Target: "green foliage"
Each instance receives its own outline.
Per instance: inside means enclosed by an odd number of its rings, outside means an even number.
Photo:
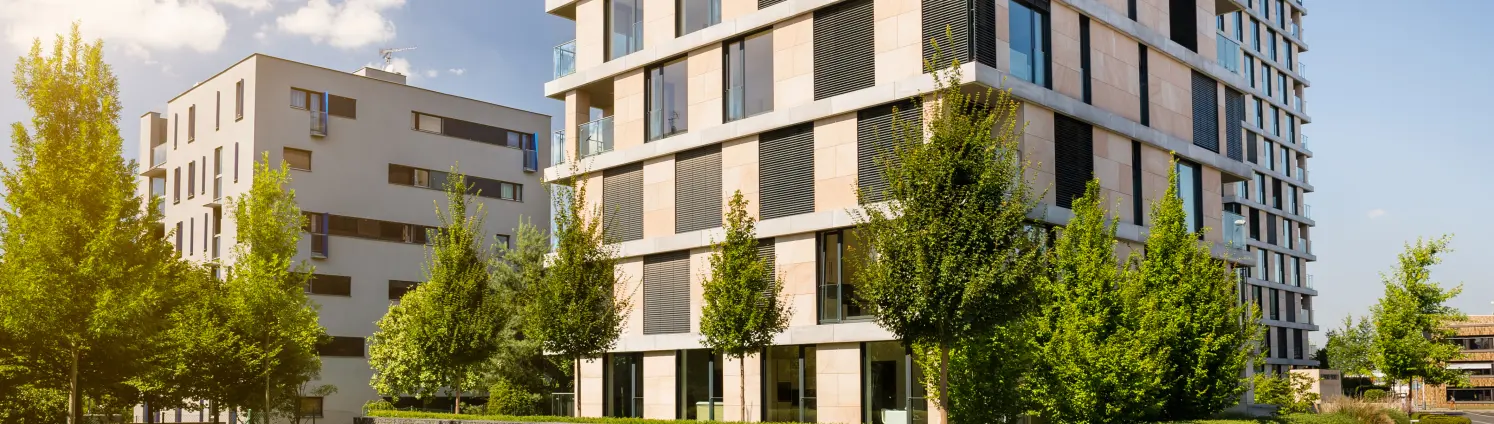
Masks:
[[[1392,381],[1409,381],[1416,378],[1429,385],[1466,384],[1466,375],[1458,370],[1448,369],[1445,364],[1459,355],[1459,347],[1448,339],[1456,333],[1446,323],[1465,319],[1465,315],[1444,303],[1461,293],[1461,285],[1446,290],[1439,284],[1430,280],[1430,267],[1441,262],[1440,254],[1450,252],[1448,235],[1428,240],[1419,239],[1413,244],[1407,244],[1405,252],[1398,256],[1398,265],[1387,274],[1382,272],[1385,289],[1384,295],[1372,309],[1375,334],[1373,345],[1376,368]]]
[[[772,265],[758,254],[755,228],[756,220],[746,212],[747,202],[739,190],[730,199],[725,219],[725,239],[713,245],[713,252],[709,259],[711,270],[703,283],[703,306],[699,325],[703,345],[728,357],[738,358],[739,374],[745,366],[744,358],[747,354],[759,352],[773,345],[774,337],[787,328],[791,313],[781,296],[783,285],[782,279],[772,273]],[[741,416],[747,416],[745,379],[738,379],[740,387],[739,393],[742,410]]]
[[[946,358],[965,339],[987,337],[991,329],[1005,327],[1032,314],[1036,310],[1037,288],[1044,272],[1041,231],[1033,231],[1026,215],[1037,203],[1023,176],[1026,167],[1019,157],[1016,109],[1018,104],[1007,90],[972,94],[964,93],[959,68],[935,69],[940,60],[937,56],[927,65],[935,81],[935,90],[913,106],[924,112],[926,126],[894,118],[892,151],[880,153],[876,168],[888,185],[883,197],[889,202],[852,212],[870,247],[846,259],[866,262],[855,276],[860,303],[874,314],[877,323],[908,345],[930,347],[940,354],[941,372],[930,375],[940,380],[931,396],[939,405],[949,405],[948,382],[943,378]],[[1003,409],[950,417],[951,422],[987,422],[994,417],[1015,417],[1021,407],[1009,404]],[[864,200],[874,193],[857,193]],[[980,343],[1003,343],[993,338]]]
[[[1144,327],[1154,334],[1159,344],[1147,351],[1162,352],[1167,363],[1160,380],[1165,390],[1160,419],[1185,419],[1206,417],[1236,404],[1245,389],[1244,370],[1249,363],[1250,347],[1257,343],[1261,333],[1257,314],[1251,306],[1238,304],[1238,280],[1223,261],[1212,257],[1209,248],[1199,242],[1207,228],[1195,233],[1189,232],[1181,199],[1177,192],[1177,173],[1174,165],[1165,195],[1152,205],[1152,223],[1145,247],[1145,254],[1137,269],[1141,290],[1146,293]]]
[[[1413,418],[1424,424],[1470,424],[1472,423],[1471,419],[1465,416],[1460,416],[1437,414],[1426,414],[1418,413]]]
[[[160,232],[158,201],[135,193],[139,183],[136,164],[122,158],[122,141],[117,124],[121,107],[118,82],[103,58],[102,42],[84,43],[76,23],[67,37],[59,35],[47,55],[39,38],[16,63],[13,78],[17,96],[33,113],[29,121],[13,123],[11,134],[14,166],[5,166],[1,176],[5,209],[0,214],[4,229],[0,242],[0,342],[0,422],[32,422],[63,418],[60,411],[68,411],[72,422],[80,420],[85,403],[113,407],[133,402],[139,394],[135,384],[155,367],[154,348],[167,327],[177,296],[169,270],[178,259]]]
[[[1170,347],[1161,344],[1152,330],[1150,304],[1155,301],[1132,271],[1117,262],[1115,233],[1119,218],[1106,219],[1097,180],[1090,180],[1084,195],[1073,202],[1074,216],[1058,237],[1053,253],[1054,280],[1047,287],[1038,339],[1041,346],[1036,367],[1027,386],[1040,414],[1054,423],[1135,422],[1159,415],[1163,402],[1163,376]]]
[[[1255,390],[1255,402],[1259,404],[1268,404],[1278,406],[1277,414],[1307,413],[1312,411],[1313,407],[1320,399],[1320,395],[1312,392],[1312,386],[1315,382],[1311,376],[1290,372],[1288,376],[1274,376],[1263,374],[1256,375],[1254,384]]]
[[[378,323],[379,329],[370,340],[370,366],[376,371],[371,384],[382,395],[414,394],[418,399],[445,391],[455,396],[460,403],[461,394],[479,387],[487,363],[503,344],[511,312],[507,301],[517,294],[490,282],[489,272],[491,260],[482,227],[486,214],[481,202],[476,203],[476,211],[468,212],[474,199],[463,176],[453,168],[444,188],[447,198],[446,211],[436,210],[443,227],[429,235],[431,250],[426,271],[427,281],[405,295]]]
[[[537,413],[544,397],[541,393],[531,392],[527,388],[516,385],[505,380],[499,380],[489,388],[488,400],[484,412],[492,414],[515,415],[528,415]]]
[[[572,366],[578,366],[581,359],[599,357],[614,346],[625,323],[625,314],[630,308],[630,293],[617,289],[625,284],[616,271],[617,256],[602,228],[601,211],[587,206],[586,186],[582,183],[579,169],[573,168],[573,176],[563,185],[556,188],[560,195],[555,196],[553,211],[556,245],[554,256],[543,276],[526,289],[524,298],[528,300],[523,309],[525,335],[539,341],[543,351],[572,360]],[[582,404],[582,392],[576,391],[576,405]]]
[[[1035,334],[1037,325],[1035,320],[1020,320],[976,332],[977,336],[959,340],[950,350],[948,409],[951,417],[983,418],[987,422],[1016,422],[1032,403],[1030,392],[1024,390],[1039,351]],[[936,376],[940,371],[940,352],[936,346],[914,345],[916,357],[926,376]],[[934,381],[930,380],[925,386],[933,386]],[[929,387],[931,393],[937,387]]]
[[[510,328],[504,337],[504,342],[491,359],[484,384],[488,387],[504,386],[529,393],[540,394],[561,391],[570,384],[571,367],[569,358],[558,358],[545,355],[541,340],[527,336],[517,328]],[[550,247],[548,236],[525,219],[516,230],[514,249],[501,245],[493,276],[493,284],[502,291],[510,293],[524,293],[528,288],[539,286],[545,277],[545,261]],[[492,399],[488,410],[493,412]]]
[[[1337,369],[1348,375],[1358,375],[1362,376],[1371,375],[1375,369],[1375,343],[1376,331],[1373,322],[1368,318],[1362,317],[1356,322],[1352,316],[1346,316],[1342,328],[1330,330],[1327,335],[1326,355],[1333,362],[1321,364],[1325,368]]]
[[[689,424],[701,422],[694,420],[674,420],[627,418],[601,417],[547,416],[474,415],[404,411],[373,411],[368,416],[379,417],[440,419],[449,420],[469,420],[503,422],[544,423],[587,423],[610,424]],[[752,422],[752,424],[793,424],[782,422]],[[720,424],[747,424],[738,422],[714,421]]]
[[[1361,396],[1364,400],[1372,402],[1381,402],[1389,399],[1388,391],[1381,389],[1369,389],[1362,392]]]
[[[296,399],[303,394],[303,385],[319,375],[321,364],[316,345],[327,336],[318,322],[318,308],[303,291],[313,269],[306,262],[294,260],[304,220],[295,200],[295,193],[285,188],[289,175],[283,163],[277,170],[269,167],[269,156],[266,152],[256,164],[249,191],[228,200],[228,207],[237,225],[236,242],[231,252],[233,266],[224,288],[224,300],[228,313],[225,323],[228,329],[240,342],[236,349],[248,360],[243,369],[249,376],[243,380],[232,382],[233,388],[228,395],[229,404],[249,407],[262,422],[268,422],[272,415],[294,416],[297,409]]]
[[[371,411],[380,411],[395,410],[395,406],[387,400],[382,399],[368,401],[364,404],[362,409],[367,413]]]
[[[1404,412],[1397,409],[1383,409],[1386,416],[1390,418],[1397,424],[1410,424],[1410,417]]]

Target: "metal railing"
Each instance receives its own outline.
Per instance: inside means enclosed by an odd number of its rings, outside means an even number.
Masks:
[[[1306,66],[1305,62],[1299,60],[1297,63],[1296,72],[1303,77],[1307,77]]]
[[[1305,287],[1310,289],[1314,288],[1313,274],[1307,274],[1306,277],[1305,283],[1306,283]]]
[[[553,166],[565,163],[566,161],[565,142],[565,131],[563,130],[557,130],[552,133],[552,158],[551,165]]]
[[[310,113],[310,133],[314,136],[324,136],[328,135],[328,117],[326,112],[321,111],[311,110]]]
[[[575,394],[571,392],[559,392],[550,394],[550,414],[554,416],[575,416]]]
[[[539,170],[538,151],[537,144],[534,135],[528,135],[523,142],[523,167],[525,172],[531,172]]]
[[[1216,61],[1222,66],[1233,73],[1240,74],[1241,51],[1240,44],[1223,33],[1216,33],[1216,44],[1217,54]]]
[[[168,154],[167,144],[163,144],[152,146],[151,157],[151,166],[154,167],[164,165],[167,159],[167,152]]]
[[[1222,228],[1224,231],[1224,239],[1227,246],[1238,249],[1242,249],[1246,246],[1245,235],[1245,228],[1246,220],[1242,215],[1231,212],[1225,211],[1222,218]]]
[[[583,158],[611,151],[613,147],[613,126],[612,117],[608,116],[579,126],[576,140],[578,157]]]
[[[576,42],[574,39],[553,47],[554,78],[558,78],[569,75],[574,73],[576,69],[576,54],[575,50]]]

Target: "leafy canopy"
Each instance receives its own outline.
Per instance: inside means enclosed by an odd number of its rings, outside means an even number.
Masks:
[[[1375,333],[1374,345],[1376,367],[1390,379],[1404,381],[1416,378],[1423,379],[1426,384],[1458,384],[1466,382],[1466,375],[1460,371],[1447,369],[1446,363],[1459,355],[1459,347],[1448,339],[1457,333],[1446,324],[1451,322],[1466,319],[1466,315],[1444,303],[1461,293],[1461,285],[1444,289],[1439,283],[1431,281],[1430,268],[1442,261],[1440,255],[1451,251],[1449,235],[1427,240],[1419,239],[1413,244],[1407,244],[1404,252],[1398,255],[1398,264],[1388,273],[1382,273],[1385,289],[1383,297],[1372,309]]]

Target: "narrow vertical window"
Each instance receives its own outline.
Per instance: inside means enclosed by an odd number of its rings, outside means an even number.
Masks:
[[[1010,55],[1012,63],[1012,72],[1016,77],[1044,87],[1050,87],[1048,75],[1048,53],[1049,43],[1047,39],[1048,27],[1047,11],[1021,1],[1011,1],[1009,15],[1010,35]]]
[[[687,76],[686,58],[680,58],[648,70],[646,76],[646,86],[648,90],[645,97],[647,119],[648,139],[650,141],[685,132],[688,124]]]
[[[173,183],[173,194],[172,199],[174,204],[178,203],[180,202],[181,184],[181,167],[174,168]]]
[[[245,83],[242,79],[236,82],[235,109],[235,121],[243,118],[244,105]]]
[[[1189,232],[1196,232],[1202,227],[1202,212],[1200,170],[1198,165],[1179,160],[1176,167],[1177,177],[1177,192],[1182,201],[1184,210],[1187,215],[1187,227]]]
[[[716,24],[720,22],[721,0],[677,0],[676,5],[677,17],[676,36],[682,36]]]
[[[188,171],[188,177],[187,196],[189,200],[195,197],[196,189],[196,161],[192,162],[189,162]]]
[[[1090,18],[1086,15],[1080,15],[1080,40],[1082,92],[1082,100],[1087,104],[1092,104],[1092,90],[1090,34]]]
[[[189,106],[188,138],[189,144],[195,140],[195,105]]]
[[[1142,178],[1143,178],[1142,167],[1142,147],[1140,141],[1132,140],[1131,147],[1132,195],[1133,199],[1133,223],[1137,225],[1144,225],[1144,202]]]
[[[219,130],[221,126],[221,91],[217,91],[215,94],[214,124],[215,131]]]
[[[607,29],[606,34],[609,39],[608,60],[615,59],[640,50],[642,46],[643,26],[643,0],[608,0],[606,10],[607,16],[606,21]]]
[[[1140,123],[1145,126],[1150,126],[1149,74],[1148,65],[1148,50],[1145,44],[1138,43],[1140,99]]]
[[[1134,21],[1138,20],[1138,0],[1127,0],[1127,8],[1128,18]]]
[[[233,152],[233,181],[238,183],[239,173],[239,143],[235,142]]]
[[[739,40],[727,42],[725,54],[725,121],[733,121],[773,110],[773,38],[771,32],[761,32]]]

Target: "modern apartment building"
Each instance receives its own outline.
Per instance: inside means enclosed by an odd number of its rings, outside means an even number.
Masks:
[[[405,85],[405,76],[367,67],[352,74],[255,53],[168,101],[164,112],[150,112],[141,117],[140,152],[147,159],[139,190],[164,198],[165,230],[184,258],[232,268],[236,229],[226,199],[250,190],[254,162],[266,156],[276,166],[284,162],[290,169],[290,186],[309,222],[296,257],[316,267],[306,293],[320,306],[320,321],[333,340],[319,348],[323,365],[319,384],[334,384],[338,391],[329,397],[303,399],[304,410],[329,422],[350,422],[364,402],[378,398],[369,383],[372,372],[366,360],[365,343],[390,305],[425,278],[427,229],[441,225],[434,211],[447,201],[441,188],[454,165],[480,190],[477,197],[489,213],[483,230],[495,236],[494,243],[506,243],[523,216],[542,226],[549,220],[549,199],[540,184],[539,157],[549,149],[550,116]],[[168,422],[198,422],[202,412],[159,411]]]
[[[1470,385],[1465,387],[1428,386],[1424,393],[1420,393],[1422,398],[1412,400],[1425,403],[1425,408],[1494,409],[1494,315],[1470,315],[1467,320],[1449,325],[1457,332],[1453,340],[1464,350],[1458,360],[1448,363],[1449,368],[1461,370],[1468,374]]]
[[[906,423],[930,420],[917,368],[906,351],[857,304],[853,272],[843,254],[862,248],[850,211],[860,208],[854,189],[881,185],[873,164],[895,110],[906,119],[922,119],[906,100],[935,88],[922,63],[933,55],[928,40],[938,38],[946,59],[959,59],[967,85],[1009,88],[1021,102],[1023,156],[1035,165],[1028,177],[1042,189],[1048,224],[1065,224],[1087,180],[1096,176],[1122,224],[1118,231],[1128,252],[1144,240],[1150,203],[1164,194],[1173,157],[1192,228],[1210,228],[1203,238],[1216,254],[1240,266],[1243,302],[1259,302],[1271,335],[1262,372],[1312,365],[1307,339],[1312,324],[1309,234],[1305,139],[1299,126],[1310,121],[1303,106],[1302,20],[1306,10],[1299,0],[545,0],[548,13],[576,21],[576,39],[555,48],[555,79],[545,84],[545,95],[566,101],[564,129],[556,133],[547,181],[568,178],[576,160],[591,202],[601,207],[620,253],[634,307],[615,351],[581,366],[578,412],[587,416],[825,422]],[[785,281],[785,296],[794,309],[790,327],[768,351],[747,358],[743,376],[736,363],[703,349],[698,332],[702,275],[708,272],[709,242],[720,239],[723,200],[740,189],[760,223],[761,252]],[[745,379],[747,417],[741,417],[738,384]]]

